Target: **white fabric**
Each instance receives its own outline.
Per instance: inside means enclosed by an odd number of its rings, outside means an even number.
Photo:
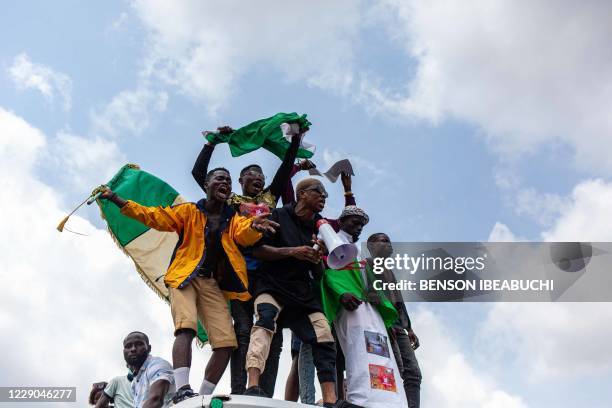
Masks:
[[[216,384],[210,382],[205,379],[203,379],[203,381],[199,390],[199,394],[202,395],[211,395],[216,387]]]
[[[287,123],[283,123],[280,125],[283,135],[288,142],[291,142],[292,136],[298,133],[300,129],[298,124],[294,123],[291,124]],[[316,147],[315,145],[308,143],[303,141],[303,136],[300,142],[300,148],[311,152],[314,154]]]
[[[355,311],[341,310],[334,323],[339,343],[345,356],[347,381],[347,402],[367,407],[402,408],[406,407],[406,398],[403,386],[403,382],[396,363],[384,323],[378,311],[368,303],[363,302]],[[395,384],[395,391],[372,388],[370,376],[370,364],[391,369]],[[386,338],[386,343],[389,356],[387,357],[367,352],[365,335],[366,331],[380,334]]]
[[[174,369],[174,375],[176,388],[177,390],[188,384],[189,384],[190,367],[182,367]]]

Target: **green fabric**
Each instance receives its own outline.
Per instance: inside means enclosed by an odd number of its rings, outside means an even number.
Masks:
[[[179,193],[162,180],[146,172],[126,165],[107,183],[107,186],[121,197],[125,199],[129,199],[146,206],[171,206]],[[149,230],[149,227],[135,220],[121,214],[119,208],[114,204],[107,200],[97,200],[107,222],[109,227],[121,246],[125,246],[140,235]]]
[[[146,206],[169,206],[173,204],[179,194],[176,190],[162,180],[131,165],[125,165],[119,171],[106,185],[123,199],[129,199]],[[119,207],[107,200],[96,200],[112,233],[123,248],[128,244],[150,229],[140,222],[121,214]],[[198,339],[204,344],[208,342],[208,335],[198,320]]]
[[[237,157],[258,149],[262,147],[274,154],[282,160],[291,143],[284,137],[280,125],[283,123],[298,123],[302,129],[312,126],[306,118],[307,115],[299,115],[296,113],[279,113],[269,118],[262,119],[249,124],[229,134],[222,134],[213,132],[206,135],[207,140],[214,144],[223,143],[228,143],[233,157]],[[299,147],[297,155],[298,158],[312,158],[313,152]]]
[[[200,321],[201,320],[198,320],[197,327],[197,336],[200,341],[204,344],[206,344],[207,343],[209,338],[208,337],[207,333]]]
[[[336,270],[327,268],[321,281],[321,299],[324,312],[330,324],[334,321],[341,307],[340,298],[343,293],[350,293],[359,299],[365,302],[368,297],[366,289],[362,277],[359,264],[355,262],[352,269]],[[375,291],[380,302],[375,306],[380,314],[387,328],[391,327],[398,317],[397,311],[382,291]]]

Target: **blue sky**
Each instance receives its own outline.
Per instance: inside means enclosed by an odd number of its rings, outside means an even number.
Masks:
[[[364,234],[386,230],[395,241],[549,240],[610,241],[612,184],[610,160],[612,57],[608,50],[610,6],[593,1],[578,5],[545,1],[536,5],[478,1],[465,6],[451,1],[387,1],[373,2],[271,2],[257,6],[240,3],[111,1],[94,4],[72,1],[15,3],[4,8],[0,21],[0,124],[4,191],[12,200],[2,204],[2,221],[11,238],[1,242],[7,260],[2,276],[15,285],[2,302],[0,325],[7,332],[21,327],[14,313],[21,311],[52,333],[46,351],[67,347],[84,359],[94,347],[100,358],[61,372],[84,393],[89,383],[114,375],[122,369],[119,348],[109,346],[136,325],[151,333],[160,355],[169,357],[169,311],[142,285],[129,263],[106,236],[96,208],[85,208],[71,222],[73,229],[87,233],[88,238],[54,234],[53,225],[94,187],[107,180],[126,162],[134,163],[164,179],[192,201],[203,195],[189,173],[203,143],[200,131],[227,124],[236,127],[281,111],[307,113],[313,125],[306,138],[318,148],[313,160],[324,170],[338,158],[350,158],[355,168],[353,192],[372,220]],[[490,364],[485,333],[502,349],[510,339],[493,320],[508,316],[510,305],[411,305],[423,346],[418,356],[424,369],[423,394],[430,406],[554,407],[575,405],[610,406],[603,386],[612,379],[612,354],[599,341],[612,333],[600,323],[612,315],[609,305],[520,305],[509,325],[519,337],[531,337]],[[218,146],[211,164],[227,166],[233,173],[236,191],[238,170],[251,162],[261,163],[270,179],[280,161],[265,150],[232,159],[226,146]],[[19,369],[17,357],[1,363],[1,384],[50,383],[59,377],[43,370],[34,375],[35,359]],[[343,204],[340,184],[327,186],[331,194],[325,215],[337,216]],[[474,375],[465,377],[474,392],[458,391],[446,380],[469,369]],[[47,310],[68,330],[60,334],[39,312]],[[21,341],[4,339],[3,350],[13,350]],[[35,281],[33,300],[19,295]],[[586,337],[595,345],[588,350],[573,350],[578,342],[584,346]],[[43,352],[36,342],[27,346],[31,357]],[[549,315],[560,316],[558,324],[534,319]],[[445,364],[455,356],[461,357],[457,366]],[[93,315],[101,321],[78,324]],[[132,306],[120,296],[138,299]],[[450,341],[439,341],[443,329]],[[81,311],[68,318],[78,304]]]

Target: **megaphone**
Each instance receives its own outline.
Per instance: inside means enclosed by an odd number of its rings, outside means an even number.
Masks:
[[[326,246],[329,252],[327,259],[328,266],[332,269],[342,269],[356,258],[358,254],[358,249],[354,244],[343,242],[328,222],[328,220],[322,219],[317,222],[317,226],[322,239]]]

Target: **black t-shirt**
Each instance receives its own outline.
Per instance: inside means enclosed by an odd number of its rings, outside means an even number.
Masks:
[[[251,284],[251,293],[255,297],[263,293],[269,293],[286,308],[302,308],[309,313],[322,310],[318,294],[318,283],[315,279],[320,272],[320,265],[290,257],[275,261],[261,261]],[[312,236],[318,234],[316,222],[323,217],[316,214],[313,220],[302,222],[295,213],[295,202],[280,208],[274,209],[269,219],[281,224],[275,234],[264,238],[260,241],[258,245],[267,245],[280,248],[285,247],[312,246]]]

